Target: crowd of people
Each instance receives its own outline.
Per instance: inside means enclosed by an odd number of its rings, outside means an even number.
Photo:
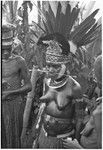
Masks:
[[[43,46],[47,49],[46,54],[46,66],[44,69],[45,75],[44,84],[45,89],[42,97],[40,97],[40,101],[41,105],[45,103],[42,113],[38,119],[37,123],[35,127],[39,126],[38,135],[33,142],[33,148],[56,148],[79,149],[97,149],[102,148],[102,86],[102,55],[98,56],[94,64],[94,72],[97,83],[97,86],[99,90],[98,97],[95,101],[96,103],[90,114],[85,114],[87,107],[84,111],[84,117],[78,127],[77,126],[78,121],[80,121],[78,115],[76,119],[76,101],[79,100],[83,101],[83,94],[81,85],[70,75],[67,69],[67,65],[71,63],[71,59],[70,46],[68,42],[62,35],[58,34],[50,34],[39,38],[37,45],[39,46]],[[25,99],[25,95],[32,90],[32,85],[30,79],[30,75],[25,60],[20,56],[12,54],[13,35],[13,31],[11,25],[3,25],[2,28],[2,101],[1,105],[2,109],[1,118],[2,127],[1,132],[1,138],[2,142],[1,144],[2,148],[24,148],[22,139],[25,139],[25,137],[21,137],[23,130],[23,135],[26,136],[27,132],[27,125],[25,119],[30,120],[25,117],[26,110],[24,114],[27,104]],[[40,107],[38,111],[41,111],[42,107]],[[79,134],[79,139],[75,136]],[[65,45],[61,42],[64,41]],[[66,48],[69,51],[65,51]],[[41,118],[42,122],[39,120]],[[83,126],[80,128],[81,124]],[[85,118],[88,116],[88,119]]]

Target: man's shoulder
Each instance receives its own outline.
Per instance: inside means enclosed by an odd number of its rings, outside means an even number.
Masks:
[[[19,62],[25,61],[25,60],[22,56],[16,55],[13,54],[13,59],[15,59]]]

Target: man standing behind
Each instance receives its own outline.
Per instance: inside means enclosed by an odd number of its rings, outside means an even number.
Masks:
[[[13,31],[11,26],[7,24],[2,26],[2,104],[1,102],[2,108],[2,136],[1,134],[2,143],[1,147],[4,148],[20,148],[20,137],[22,128],[23,112],[23,108],[21,111],[21,106],[23,102],[22,96],[27,94],[31,89],[32,88],[31,85],[29,74],[25,61],[22,57],[15,55],[12,54],[13,35]],[[6,140],[6,144],[5,142],[2,138],[3,136]],[[23,80],[23,85],[22,83]]]
[[[97,105],[95,109],[93,111],[89,120],[85,126],[85,127],[81,133],[80,145],[76,139],[72,141],[71,141],[67,139],[63,141],[64,147],[64,148],[71,149],[71,148],[74,149],[84,149],[82,148],[89,149],[101,149],[102,147],[102,55],[99,55],[96,59],[94,65],[94,72],[97,82],[98,88],[100,89],[100,93],[98,98],[96,100]]]

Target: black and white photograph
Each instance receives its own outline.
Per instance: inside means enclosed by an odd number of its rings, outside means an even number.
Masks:
[[[102,149],[102,26],[103,4],[101,0],[96,1],[86,0],[78,0],[52,1],[32,0],[28,1],[24,0],[2,0],[1,2],[1,149]]]

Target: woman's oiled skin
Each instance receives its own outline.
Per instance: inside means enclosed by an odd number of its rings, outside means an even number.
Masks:
[[[46,110],[46,114],[47,114],[54,117],[60,118],[71,119],[72,121],[74,112],[73,107],[73,102],[72,100],[76,98],[81,98],[82,92],[81,93],[81,88],[78,82],[75,81],[72,77],[68,76],[68,79],[66,84],[62,87],[58,89],[54,89],[50,88],[49,89],[45,95],[40,98],[42,102],[44,100],[46,102],[47,102]],[[54,67],[56,66],[54,64],[49,70],[52,76],[51,78],[55,80],[58,78],[60,70],[61,70],[61,65],[57,65],[55,69]]]

